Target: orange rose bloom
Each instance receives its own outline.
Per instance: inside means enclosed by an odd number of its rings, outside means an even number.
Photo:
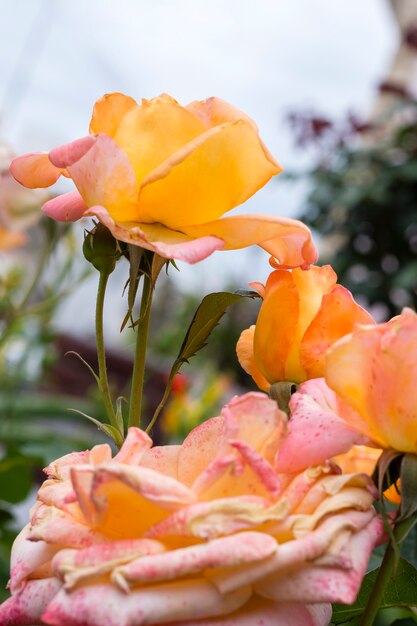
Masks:
[[[312,266],[308,272],[297,269],[290,271],[278,268],[270,274],[265,287],[254,283],[263,300],[256,324],[243,332],[237,344],[237,354],[242,367],[251,375],[260,388],[267,390],[272,383],[286,380],[298,383],[322,376],[324,371],[324,356],[329,347],[336,341],[351,331],[356,324],[373,324],[373,319],[364,309],[357,304],[348,290],[336,284],[337,276],[331,267],[327,265],[322,267]]]

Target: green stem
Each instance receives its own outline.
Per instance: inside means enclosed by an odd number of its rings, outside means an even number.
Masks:
[[[96,304],[96,337],[97,353],[99,372],[99,385],[103,398],[108,418],[112,426],[119,430],[110,392],[107,374],[106,359],[104,343],[103,320],[104,301],[107,283],[109,277],[109,273],[105,271],[101,271],[99,281]]]
[[[177,373],[179,368],[174,367],[171,371],[164,393],[162,398],[156,409],[154,414],[151,420],[146,429],[146,432],[149,433],[153,427],[157,420],[169,397],[171,390],[174,378]]]
[[[379,610],[386,587],[390,580],[397,561],[398,555],[391,540],[388,545],[376,579],[368,600],[366,607],[361,619],[359,626],[372,626]],[[411,516],[397,524],[393,533],[398,544],[405,538],[416,522],[415,517]]]
[[[128,424],[130,426],[140,427],[142,408],[144,377],[147,343],[150,316],[153,292],[153,286],[151,278],[146,274],[143,275],[143,287],[140,311],[140,317],[136,332],[137,332],[133,371],[131,385],[130,406]]]
[[[49,254],[53,244],[49,243],[44,247],[30,285],[20,304],[13,308],[13,312],[7,321],[8,323],[3,334],[0,338],[0,346],[3,344],[12,332],[15,322],[21,317],[26,314],[26,308],[38,286],[49,258]]]

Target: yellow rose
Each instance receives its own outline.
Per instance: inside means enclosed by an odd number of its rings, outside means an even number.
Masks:
[[[74,221],[85,215],[95,216],[111,230],[117,239],[153,250],[164,257],[178,259],[193,263],[206,257],[216,250],[235,249],[258,244],[285,265],[307,267],[317,259],[317,252],[307,227],[295,220],[258,215],[236,216],[220,219],[223,214],[245,201],[281,169],[261,140],[254,122],[249,117],[221,99],[212,98],[183,107],[167,94],[140,103],[125,95],[115,92],[96,101],[90,125],[90,135],[46,153],[33,153],[14,159],[10,170],[18,182],[28,187],[49,187],[63,174],[73,179],[77,190],[47,202],[43,209],[48,216],[61,221]]]

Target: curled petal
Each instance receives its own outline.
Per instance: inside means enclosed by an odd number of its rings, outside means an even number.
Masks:
[[[217,570],[207,573],[210,579],[222,593],[228,593],[242,586],[251,585],[258,583],[261,585],[263,580],[272,576],[277,577],[311,563],[313,564],[325,554],[333,544],[341,537],[346,545],[348,544],[351,534],[364,528],[375,518],[375,512],[366,513],[347,511],[328,519],[316,530],[298,539],[288,541],[278,545],[277,550],[268,559],[258,562],[243,564],[238,568],[232,568],[228,570]],[[322,601],[318,597],[316,601]]]
[[[51,186],[56,182],[63,172],[62,168],[53,164],[50,159],[48,153],[30,153],[16,158],[12,162],[10,166],[10,171],[12,175],[18,182],[26,187],[33,189],[38,188],[45,188]]]
[[[132,560],[149,555],[154,555],[165,551],[164,545],[157,541],[149,539],[137,539],[135,540],[124,540],[95,545],[79,550],[61,550],[54,558],[52,562],[52,570],[55,576],[64,582],[65,589],[70,589],[80,582],[98,577],[113,571],[117,567]]]
[[[210,540],[220,536],[227,535],[243,530],[249,529],[264,523],[285,518],[288,513],[288,508],[285,502],[269,507],[269,501],[256,496],[238,496],[227,498],[220,498],[213,501],[196,503],[174,513],[164,520],[156,524],[146,532],[146,536],[152,538],[161,538],[169,536],[197,537]]]
[[[310,567],[299,568],[293,571],[287,571],[258,582],[255,586],[257,593],[272,600],[278,600],[284,597],[287,601],[302,602],[340,602],[350,604],[355,600],[368,564],[370,553],[384,535],[383,523],[380,517],[375,516],[370,523],[361,530],[350,537],[346,549],[346,567],[317,564],[313,561]]]
[[[43,205],[42,210],[46,215],[57,221],[64,222],[71,222],[76,221],[81,218],[88,208],[78,191],[72,191],[52,199],[48,201]]]
[[[237,215],[198,225],[184,225],[181,230],[192,237],[213,236],[223,239],[226,250],[233,249],[238,249],[257,244],[278,260],[281,265],[288,267],[301,267],[306,269],[318,259],[318,252],[312,240],[310,231],[303,223],[289,218],[260,215]]]
[[[248,532],[228,537],[224,537],[202,544],[172,551],[156,556],[139,558],[123,566],[116,568],[111,579],[124,590],[137,583],[151,583],[193,575],[209,568],[229,568],[263,560],[274,554],[277,548],[277,543],[274,538],[264,533]]]

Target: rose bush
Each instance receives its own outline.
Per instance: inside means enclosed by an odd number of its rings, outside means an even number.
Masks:
[[[44,212],[56,220],[73,221],[86,215],[95,216],[111,230],[117,239],[153,250],[164,257],[178,259],[193,263],[205,258],[216,250],[235,249],[258,244],[285,265],[307,267],[318,258],[308,227],[295,220],[256,215],[236,216],[219,219],[226,212],[245,201],[282,169],[260,139],[256,126],[249,117],[221,99],[213,98],[182,107],[167,94],[140,103],[125,95],[113,92],[96,101],[90,125],[90,135],[46,153],[28,154],[12,161],[11,171],[17,181],[28,187],[49,187],[62,175],[73,178],[77,190],[53,199],[44,205]]]
[[[313,266],[307,273],[297,269],[287,271],[278,267],[269,276],[265,286],[259,283],[252,283],[253,287],[258,290],[263,300],[256,324],[243,331],[237,345],[237,354],[242,367],[250,374],[261,389],[267,390],[271,384],[284,380],[299,383],[311,378],[323,377],[325,353],[334,342],[352,331],[356,324],[371,324],[374,320],[364,309],[357,304],[348,290],[337,284],[337,276],[329,265],[321,267]]]
[[[352,602],[356,597],[371,551],[382,534],[382,525],[372,506],[374,489],[369,478],[362,474],[343,474],[323,457],[305,471],[292,473],[281,459],[279,471],[276,462],[286,438],[287,418],[265,394],[251,393],[232,400],[219,417],[213,418],[192,431],[182,445],[154,447],[145,432],[132,427],[122,448],[112,460],[108,444],[60,458],[45,469],[48,477],[40,489],[29,523],[17,539],[13,548],[10,588],[12,595],[0,608],[0,623],[4,626],[28,624],[50,624],[62,626],[133,626],[143,624],[180,624],[186,626],[305,626],[326,626],[331,619],[330,601]]]

